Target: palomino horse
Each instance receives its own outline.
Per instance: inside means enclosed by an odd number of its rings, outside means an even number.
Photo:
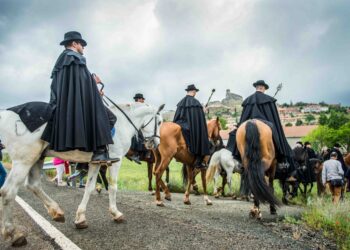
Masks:
[[[186,165],[187,185],[185,194],[184,203],[188,205],[191,204],[189,199],[191,184],[193,184],[194,176],[193,166],[195,161],[195,157],[188,150],[185,139],[183,136],[181,127],[177,124],[172,122],[166,122],[162,124],[160,130],[160,134],[161,142],[157,150],[153,150],[156,158],[156,163],[154,169],[154,173],[156,177],[156,206],[164,206],[163,202],[160,195],[160,188],[162,188],[165,194],[165,199],[171,200],[171,196],[170,192],[168,188],[164,183],[162,179],[162,175],[169,164],[173,157],[179,162],[181,162]],[[206,169],[200,169],[201,176],[204,193],[204,199],[207,205],[212,205],[212,203],[209,199],[207,194],[205,177]],[[213,120],[208,122],[208,125],[212,123],[217,123],[218,119]],[[203,159],[207,163],[209,159],[209,155]],[[215,135],[208,131],[212,136]],[[208,130],[212,125],[208,126]]]
[[[245,169],[242,178],[243,185],[250,188],[244,188],[247,190],[251,190],[254,196],[254,206],[251,210],[250,215],[255,218],[261,219],[262,216],[259,207],[260,202],[268,202],[270,205],[270,210],[271,214],[276,214],[276,205],[279,205],[279,202],[274,195],[273,184],[274,176],[276,167],[275,150],[273,141],[271,128],[263,122],[259,120],[253,119],[245,122],[240,125],[237,131],[236,138],[238,149],[240,153],[244,169]],[[269,182],[269,187],[267,184],[265,178],[265,174],[268,178]]]
[[[49,214],[55,221],[64,222],[64,213],[57,203],[53,200],[42,190],[40,177],[43,164],[43,156],[51,156],[58,157],[65,160],[75,162],[89,162],[92,156],[92,152],[82,152],[77,150],[65,152],[57,152],[49,150],[45,150],[48,144],[40,139],[46,125],[46,123],[32,133],[25,127],[16,113],[7,110],[0,112],[0,136],[12,160],[13,164],[12,168],[1,190],[3,210],[2,229],[2,233],[5,239],[10,239],[13,246],[26,245],[26,234],[19,229],[13,224],[12,205],[17,194],[19,188],[26,180],[26,185],[44,204]],[[130,147],[132,137],[137,133],[136,129],[142,132],[144,136],[147,148],[155,148],[159,143],[159,129],[162,119],[159,113],[163,108],[163,104],[158,110],[145,104],[133,104],[122,107],[123,113],[115,107],[110,109],[117,117],[118,121],[115,126],[116,132],[113,138],[115,144],[109,145],[109,152],[112,157],[117,157],[121,159],[127,152]],[[100,165],[90,163],[88,174],[88,180],[86,184],[85,193],[76,213],[75,226],[80,229],[87,227],[85,212],[90,195],[94,190]],[[117,209],[116,203],[117,181],[118,173],[121,165],[121,161],[110,165],[109,192],[109,210],[115,222],[123,222],[124,218],[123,214]]]
[[[151,150],[146,151],[150,153],[150,156],[148,157],[147,158],[145,154],[140,154],[139,157],[140,161],[143,161],[147,163],[148,175],[148,190],[154,194],[153,192],[152,183],[153,170],[153,166],[155,162],[155,158],[152,150]],[[167,167],[166,170],[166,182],[168,186],[169,184],[169,167]],[[126,156],[132,157],[130,156],[134,155],[134,151],[130,149],[129,150]]]

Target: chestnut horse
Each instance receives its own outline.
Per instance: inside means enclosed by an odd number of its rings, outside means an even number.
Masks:
[[[261,219],[262,216],[259,207],[260,202],[268,202],[270,205],[270,210],[271,214],[276,214],[276,208],[280,203],[274,195],[273,183],[277,162],[275,158],[275,149],[272,137],[272,131],[270,127],[260,120],[253,119],[245,122],[240,125],[237,131],[236,138],[238,149],[240,153],[244,169],[241,180],[245,190],[251,190],[254,196],[254,206],[251,210],[250,215],[255,218]],[[269,181],[269,187],[266,183],[265,176],[267,176]]]
[[[160,195],[160,188],[162,188],[165,194],[165,199],[171,201],[171,195],[169,190],[162,179],[162,175],[169,163],[174,157],[179,162],[181,162],[186,165],[187,185],[184,201],[184,204],[190,205],[189,195],[190,195],[191,184],[193,184],[194,176],[194,168],[195,156],[190,153],[186,144],[185,138],[183,136],[181,126],[172,122],[164,122],[160,129],[160,143],[158,149],[153,151],[156,158],[156,163],[154,169],[154,173],[156,177],[156,206],[165,206]],[[208,198],[206,186],[206,169],[200,169],[204,195],[204,199],[207,205],[212,205],[212,202]],[[214,136],[208,139],[214,143],[217,143],[216,132],[208,131],[208,136],[209,135]],[[217,130],[210,124],[218,124],[218,119],[215,119],[208,122],[208,130],[210,129]],[[206,156],[204,159],[207,165],[210,156]]]
[[[152,183],[153,169],[153,165],[155,162],[155,158],[152,150],[146,150],[149,151],[150,155],[148,158],[145,153],[143,153],[139,154],[139,157],[140,161],[143,161],[147,163],[148,175],[148,190],[154,194],[153,192]],[[168,186],[169,184],[169,167],[167,167],[166,170],[166,182]],[[131,149],[129,149],[128,154],[127,152],[126,156],[130,157],[134,155],[134,151]]]

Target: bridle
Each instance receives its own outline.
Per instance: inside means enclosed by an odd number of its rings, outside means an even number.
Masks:
[[[138,140],[142,142],[143,143],[154,139],[155,138],[159,138],[161,137],[157,135],[157,118],[160,113],[159,112],[159,111],[145,124],[139,129],[138,129],[130,118],[125,112],[123,109],[122,109],[106,95],[103,95],[109,102],[113,104],[113,106],[117,108],[126,118],[136,131],[138,135]],[[152,136],[146,137],[143,136],[142,129],[146,128],[152,121],[154,119],[155,121],[154,129],[154,133]],[[108,106],[109,106],[107,102],[105,102]]]

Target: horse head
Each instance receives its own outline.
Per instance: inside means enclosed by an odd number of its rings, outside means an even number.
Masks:
[[[223,148],[223,143],[222,139],[220,135],[221,126],[220,121],[218,116],[216,119],[211,119],[213,120],[208,121],[207,125],[208,129],[208,134],[210,145],[211,151],[215,152],[216,151],[219,149]]]
[[[148,149],[152,149],[157,148],[160,143],[160,127],[163,120],[161,115],[160,113],[164,108],[165,104],[161,104],[157,109],[151,108],[148,115],[145,115],[140,131],[141,131],[143,136],[145,147]]]

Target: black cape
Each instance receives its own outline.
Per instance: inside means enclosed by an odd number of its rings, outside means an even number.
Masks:
[[[209,143],[207,125],[204,112],[202,106],[198,100],[191,96],[187,95],[177,105],[177,109],[173,121],[181,126],[184,137],[191,153],[197,156],[204,156],[210,154],[209,149]]]
[[[51,96],[50,103],[55,110],[53,118],[48,124],[43,134],[42,139],[50,143],[51,149],[58,151],[66,151],[76,149],[89,152],[96,151],[98,147],[104,146],[108,144],[113,144],[110,128],[108,116],[97,87],[96,83],[86,65],[86,61],[84,57],[78,53],[66,48],[61,54],[57,60],[52,72]]]
[[[259,119],[263,121],[267,121],[272,124],[273,136],[274,143],[276,148],[277,158],[279,160],[287,160],[292,166],[293,164],[292,159],[293,153],[286,139],[280,120],[276,105],[276,99],[261,92],[257,91],[256,92],[244,100],[242,104],[243,108],[242,114],[240,120],[239,125],[244,122],[250,119]],[[233,153],[234,157],[240,158],[236,145],[235,131],[230,134],[228,144],[229,148]]]

